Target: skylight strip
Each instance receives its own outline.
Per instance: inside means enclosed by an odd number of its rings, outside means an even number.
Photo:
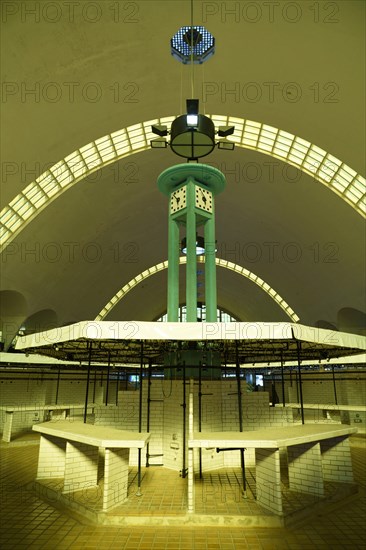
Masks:
[[[349,204],[361,215],[365,217],[365,206],[364,195],[360,198],[360,193],[366,193],[365,180],[353,170],[338,159],[306,140],[279,129],[272,128],[276,136],[271,150],[268,142],[258,141],[261,128],[264,135],[270,134],[272,127],[253,121],[220,115],[206,115],[219,125],[227,123],[240,125],[235,131],[231,139],[240,147],[261,152],[284,161],[291,165],[298,167],[304,172],[310,175],[328,187]],[[98,139],[98,144],[110,140],[111,150],[107,155],[103,155],[102,148],[97,147],[93,142],[73,152],[51,168],[49,172],[55,179],[59,187],[54,189],[46,195],[42,189],[47,173],[42,174],[33,182],[27,185],[19,195],[24,194],[35,208],[31,216],[27,217],[27,224],[51,201],[55,199],[59,194],[99,168],[137,152],[149,149],[149,142],[147,138],[146,122],[129,127],[125,128]],[[26,219],[23,223],[17,224],[18,231],[4,232],[0,242],[1,250],[26,226]],[[324,157],[333,164],[342,165],[342,170],[330,179],[326,172],[332,173],[324,163]],[[157,119],[161,124],[169,126],[178,115]],[[136,130],[140,128],[140,141],[137,132],[135,136],[137,140],[133,145],[128,132]],[[7,212],[10,204],[1,211],[2,218]],[[89,154],[95,147],[94,157],[90,158]],[[71,173],[67,177],[64,167]],[[348,197],[343,193],[348,189]],[[88,158],[87,162],[84,158],[84,153]],[[38,190],[38,186],[41,190],[42,196]]]
[[[216,257],[216,265],[230,270],[254,282],[273,300],[277,303],[293,322],[298,322],[300,319],[280,295],[258,276],[239,265]],[[117,303],[121,301],[126,294],[144,280],[149,277],[160,271],[168,268],[168,261],[164,261],[149,268],[133,278],[113,296],[96,317],[94,321],[99,321],[104,319]],[[178,259],[180,264],[186,264],[187,260],[186,256],[182,256]],[[205,256],[196,257],[198,262],[205,263]]]

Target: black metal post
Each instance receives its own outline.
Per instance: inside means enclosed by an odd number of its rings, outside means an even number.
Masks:
[[[115,404],[118,405],[118,399],[119,383],[120,371],[121,370],[117,369],[116,387],[115,400]]]
[[[183,372],[183,402],[182,406],[183,410],[183,447],[182,468],[181,477],[184,478],[186,477],[186,421],[186,371],[185,362],[183,362],[182,370]]]
[[[95,369],[94,379],[93,392],[93,403],[95,403],[96,386],[97,376],[97,369]]]
[[[304,414],[303,397],[302,388],[301,367],[301,342],[297,341],[297,349],[298,367],[299,385],[298,383],[299,388],[300,400],[301,413],[302,423],[303,425],[305,423],[304,418]]]
[[[332,365],[332,372],[333,382],[334,394],[335,400],[335,404],[338,404],[337,397],[336,384],[334,368],[334,365]]]
[[[243,432],[242,404],[241,384],[240,375],[240,365],[239,360],[238,345],[237,340],[235,344],[236,346],[236,374],[237,386],[238,406],[239,422],[239,426],[240,432]],[[243,488],[244,496],[246,499],[246,484],[245,467],[245,463],[244,450],[243,447],[240,451],[241,464],[242,476]]]
[[[284,373],[283,356],[282,352],[281,354],[281,373],[282,391],[282,395],[283,407],[285,407],[285,388]]]
[[[147,420],[146,422],[147,424],[146,429],[148,433],[150,430],[150,414],[151,392],[151,374],[152,368],[151,361],[149,361],[148,370],[148,378],[147,399]],[[146,467],[149,467],[149,441],[146,446]]]
[[[60,376],[61,368],[59,365],[58,371],[57,382],[56,389],[55,404],[58,404],[59,385],[60,381]]]
[[[92,344],[92,342],[89,342],[88,345],[89,349],[88,360],[88,368],[87,375],[86,392],[85,398],[84,415],[84,423],[86,423],[87,417],[88,398],[89,392],[90,373],[91,365]]]
[[[139,388],[139,419],[138,428],[140,434],[142,430],[142,401],[143,379],[143,340],[141,340],[140,355],[140,362],[139,383],[140,381]],[[141,497],[141,448],[138,448],[138,489],[136,495]]]
[[[201,432],[202,426],[202,374],[201,369],[202,371],[202,365],[200,361],[199,368],[199,378],[198,399],[198,431]],[[199,477],[202,478],[202,449],[200,446],[199,451]]]
[[[108,405],[109,390],[110,374],[110,351],[108,354],[107,377],[106,390],[106,405]]]

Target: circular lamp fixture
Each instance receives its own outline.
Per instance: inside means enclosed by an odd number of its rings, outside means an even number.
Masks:
[[[215,129],[214,124],[211,119],[203,115],[188,113],[188,114],[179,116],[172,122],[171,129],[171,135],[170,146],[173,152],[179,156],[192,160],[196,160],[209,154],[215,149]]]
[[[205,250],[204,239],[202,236],[197,236],[196,239],[196,254],[197,256],[205,254]],[[187,253],[187,249],[186,238],[185,236],[182,240],[181,245],[181,249],[182,253],[186,255]]]

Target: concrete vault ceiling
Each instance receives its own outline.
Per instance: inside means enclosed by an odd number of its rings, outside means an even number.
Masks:
[[[51,165],[91,141],[125,127],[154,118],[182,114],[191,91],[191,68],[178,63],[170,54],[170,39],[181,26],[190,24],[190,2],[185,0],[141,0],[134,2],[105,2],[77,2],[71,12],[68,3],[37,3],[36,14],[26,11],[27,2],[15,1],[2,8],[2,162],[1,207],[6,206],[22,189]],[[228,2],[194,1],[194,24],[203,24],[216,38],[216,55],[202,66],[195,66],[195,96],[200,99],[201,111],[259,121],[294,134],[323,148],[361,174],[365,173],[365,114],[364,3],[358,1],[277,3],[270,9],[267,2]],[[2,254],[1,291],[7,291],[1,322],[31,318],[30,329],[51,325],[94,318],[113,295],[138,273],[167,258],[167,198],[158,192],[156,179],[164,169],[181,161],[170,150],[149,150],[119,161],[82,180],[43,210]],[[228,186],[216,203],[216,226],[219,256],[253,271],[278,292],[306,325],[324,321],[343,329],[362,330],[365,308],[365,220],[338,196],[309,176],[269,156],[238,148],[234,152],[216,151],[204,160],[226,173]],[[242,321],[284,321],[284,313],[263,291],[237,274],[220,269],[218,273],[218,304]],[[152,320],[166,309],[166,271],[139,284],[110,314],[113,319]],[[10,291],[14,292],[15,305],[23,297],[21,312],[8,307]]]

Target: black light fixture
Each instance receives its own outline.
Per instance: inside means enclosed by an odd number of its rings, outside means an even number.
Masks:
[[[152,148],[167,148],[168,144],[173,152],[179,156],[186,158],[189,161],[198,161],[199,158],[204,157],[211,153],[217,144],[219,149],[230,150],[234,149],[235,143],[227,140],[226,137],[234,133],[235,126],[220,126],[217,132],[217,136],[225,138],[215,142],[215,127],[213,121],[208,117],[199,113],[199,99],[187,99],[186,104],[187,110],[186,114],[178,116],[171,124],[170,132],[166,126],[156,124],[151,126],[152,133],[156,134],[160,138],[149,141]],[[164,138],[170,133],[170,142]]]
[[[197,127],[198,121],[199,100],[197,99],[188,99],[186,100],[187,110],[187,114],[186,118],[187,126],[192,127]]]
[[[167,142],[165,139],[156,139],[150,141],[151,148],[167,148],[168,143]]]
[[[163,138],[168,135],[168,130],[167,126],[155,124],[151,126],[151,132]],[[152,148],[167,148],[167,141],[164,139],[157,139],[149,141]]]
[[[226,137],[233,134],[235,129],[235,127],[233,126],[220,126],[218,130],[218,135],[221,137]]]
[[[196,160],[211,153],[215,146],[215,129],[214,124],[211,119],[203,115],[198,114],[199,106],[199,99],[187,99],[187,114],[177,117],[173,122],[171,126],[171,137],[170,146],[173,152],[179,156],[187,158],[189,160]]]
[[[217,142],[218,148],[218,149],[225,150],[234,150],[236,144],[227,140],[221,140]]]
[[[153,133],[161,137],[167,136],[168,135],[168,131],[167,126],[161,125],[156,125],[158,124],[150,126]]]
[[[196,255],[205,255],[205,251],[204,238],[201,236],[196,235]],[[186,255],[187,253],[187,247],[186,238],[185,236],[182,240],[181,245],[181,249],[182,253]]]

